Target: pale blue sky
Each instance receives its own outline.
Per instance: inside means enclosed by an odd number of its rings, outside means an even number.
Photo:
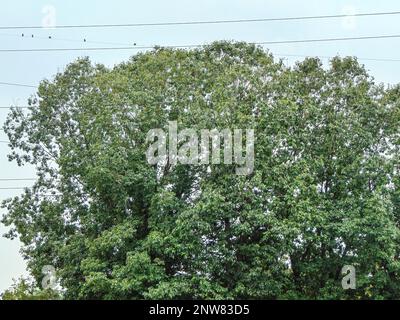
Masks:
[[[353,11],[360,13],[369,12],[400,11],[400,2],[392,0],[379,1],[369,0],[330,0],[326,1],[314,0],[217,0],[186,1],[180,0],[149,0],[143,1],[113,0],[58,1],[45,0],[2,0],[0,14],[0,26],[23,25],[41,25],[44,17],[42,10],[46,5],[52,5],[56,10],[56,23],[60,25],[73,24],[93,24],[157,22],[201,20],[245,19],[313,15],[327,15],[347,13]],[[82,47],[84,38],[91,41],[114,42],[123,44],[158,45],[201,44],[216,40],[229,39],[253,42],[332,37],[345,37],[388,34],[400,34],[400,15],[379,17],[361,17],[349,22],[342,19],[215,25],[95,29],[76,29],[0,30],[0,49],[29,48]],[[101,52],[0,53],[0,82],[10,82],[37,85],[43,78],[51,78],[57,71],[61,71],[67,63],[82,55],[89,55],[93,61],[103,63],[109,66],[128,59],[135,51],[105,51]],[[303,44],[291,44],[269,45],[270,50],[275,54],[332,56],[337,54],[350,55],[366,58],[400,59],[400,39],[385,39],[381,40]],[[16,278],[25,273],[25,265],[19,253],[20,243],[0,238],[0,292],[12,284],[12,278]],[[400,62],[376,62],[367,60],[363,62],[377,81],[394,84],[400,82]],[[7,162],[8,145],[0,143],[0,178],[19,178],[34,177],[34,171],[30,168],[19,168],[13,163]],[[24,105],[28,96],[33,93],[35,89],[0,85],[0,106],[8,106],[14,104]],[[11,187],[28,186],[29,182],[0,182],[0,187]],[[0,190],[0,200],[18,194],[18,190]],[[4,122],[7,113],[7,109],[0,109],[0,123]],[[55,40],[58,38],[82,40],[82,43]],[[4,133],[0,131],[0,140],[6,140]],[[104,45],[87,43],[86,46],[106,46]],[[293,63],[297,58],[288,58],[288,63]],[[5,227],[0,224],[0,232],[4,234]],[[51,35],[53,39],[38,39]]]

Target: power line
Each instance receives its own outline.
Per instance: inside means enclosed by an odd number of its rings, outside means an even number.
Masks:
[[[78,48],[48,48],[26,49],[0,49],[0,52],[45,52],[68,51],[98,51],[121,50],[134,50],[149,49],[153,49],[157,47],[166,48],[194,48],[201,47],[204,45],[198,44],[188,44],[184,45],[167,45],[159,46],[161,45],[149,46],[137,46],[115,47],[100,47]],[[400,34],[393,35],[385,35],[369,36],[349,37],[327,38],[311,39],[289,40],[270,41],[254,42],[249,42],[250,44],[257,45],[264,45],[287,44],[304,43],[327,42],[359,40],[386,39],[400,38]]]
[[[50,197],[61,197],[64,195],[62,194],[32,194],[33,196]],[[0,188],[0,190],[24,190],[28,188],[29,187],[22,188],[22,187],[20,188]]]
[[[0,49],[0,52],[46,52],[67,51],[97,51],[120,50],[128,50],[153,49],[158,46],[137,46],[135,47],[128,46],[124,47],[99,47],[77,48],[49,48],[27,49]],[[191,44],[187,45],[173,45],[159,46],[166,48],[189,48],[200,47],[203,45],[197,44]]]
[[[297,57],[304,58],[313,57],[317,57],[323,59],[330,59],[334,58],[334,56],[318,55],[308,55],[288,54],[274,54],[276,53],[272,54],[275,56],[288,57]],[[382,62],[400,62],[400,59],[380,58],[373,58],[357,57],[357,60],[373,61]]]
[[[34,178],[0,178],[0,181],[36,181],[36,179]]]
[[[170,22],[152,23],[121,24],[75,25],[65,25],[55,26],[52,28],[76,28],[80,27],[84,28],[113,27],[158,26],[202,24],[238,23],[278,21],[303,20],[319,19],[351,17],[385,16],[386,15],[396,15],[400,14],[400,11],[393,11],[391,12],[363,13],[349,15],[345,14],[332,15],[310,16],[275,18],[248,19],[226,20],[196,21]],[[0,36],[9,36],[22,38],[39,39],[43,39],[55,41],[63,41],[85,43],[130,46],[126,43],[116,42],[111,42],[90,40],[85,37],[80,39],[62,38],[55,37],[52,35],[44,36],[40,36],[32,34],[18,34],[0,33]],[[4,26],[0,26],[0,29],[41,29],[44,27],[38,26],[33,26],[29,27],[19,26],[12,27]],[[136,42],[132,44],[136,47]]]
[[[18,108],[24,109],[28,109],[28,107],[22,106],[23,107],[15,106],[12,106],[8,107],[0,107],[0,109],[9,109],[13,107]]]
[[[22,39],[26,39],[27,38],[33,40],[40,39],[52,41],[76,42],[83,43],[87,43],[111,45],[124,45],[126,46],[131,44],[126,43],[116,42],[112,42],[100,41],[90,40],[85,37],[81,39],[62,38],[54,37],[53,35],[43,36],[39,36],[32,34],[30,36],[26,34],[22,33],[23,34],[18,34],[0,33],[0,36],[6,36],[17,37]],[[136,45],[136,43],[132,42],[133,45]]]
[[[275,44],[288,44],[303,43],[324,42],[341,41],[362,40],[381,39],[400,38],[400,34],[396,34],[398,35],[387,35],[369,36],[349,37],[327,38],[312,39],[290,40],[274,41],[256,42],[252,44],[254,44],[258,45]]]
[[[350,15],[344,14],[332,15],[310,16],[275,18],[248,19],[226,20],[196,21],[171,22],[151,23],[121,24],[75,25],[65,25],[55,26],[52,28],[76,28],[80,27],[85,28],[106,27],[139,26],[166,26],[170,25],[203,24],[239,23],[246,22],[258,22],[279,21],[302,20],[318,19],[337,18],[341,18],[350,16],[355,17],[380,16],[391,15],[396,15],[400,14],[400,11],[392,11],[390,12],[362,13]],[[130,44],[118,42],[111,42],[90,40],[85,37],[80,39],[62,38],[55,37],[52,35],[44,36],[40,36],[32,34],[18,34],[0,33],[0,36],[10,36],[22,38],[39,39],[43,39],[55,41],[62,41],[86,43],[129,46]],[[44,27],[38,26],[27,27],[21,26],[12,27],[5,26],[0,26],[0,29],[32,29],[30,28],[38,29]],[[132,44],[136,47],[136,42]]]
[[[55,29],[82,28],[104,28],[127,27],[138,27],[161,26],[169,26],[192,25],[218,24],[241,23],[267,22],[282,21],[297,21],[306,20],[329,19],[350,17],[359,17],[382,16],[396,15],[400,14],[400,11],[391,11],[389,12],[357,13],[352,15],[346,14],[325,15],[307,16],[284,17],[270,18],[241,19],[225,20],[214,20],[192,21],[184,21],[162,22],[140,23],[110,24],[87,24],[65,25],[56,25],[51,28]],[[19,25],[17,26],[0,26],[0,30],[19,29],[43,29],[43,26],[36,25],[30,26],[23,26]]]
[[[24,87],[33,88],[37,88],[36,86],[25,84],[17,83],[1,82],[0,81],[0,85],[13,86]]]
[[[31,188],[31,186],[28,186],[24,187],[0,187],[0,190],[23,190]],[[64,195],[59,193],[57,194],[39,194],[39,196],[42,196],[57,197]]]

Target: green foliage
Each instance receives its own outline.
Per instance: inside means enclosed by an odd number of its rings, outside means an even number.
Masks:
[[[244,43],[217,42],[203,48],[188,51],[158,48],[151,52],[137,54],[127,62],[108,69],[100,65],[92,65],[87,58],[77,60],[51,81],[42,81],[36,96],[31,98],[28,114],[14,108],[4,125],[13,149],[8,158],[22,165],[29,163],[37,168],[39,178],[33,189],[3,203],[9,212],[2,218],[5,224],[13,227],[8,237],[20,236],[31,272],[38,283],[42,279],[41,268],[45,265],[54,265],[67,299],[232,299],[237,298],[300,299],[395,299],[400,297],[400,198],[399,149],[400,87],[387,88],[376,84],[356,59],[335,57],[325,69],[318,59],[309,58],[289,68],[258,47]],[[238,128],[255,130],[255,165],[253,173],[247,176],[235,175],[234,165],[149,165],[146,160],[146,135],[149,129],[166,128],[170,120],[176,120],[179,128],[211,129]],[[354,265],[357,273],[357,289],[344,291],[341,286],[341,270],[344,265]],[[133,199],[128,211],[124,207],[129,196]],[[45,196],[52,192],[61,196]]]
[[[0,296],[0,300],[58,300],[62,298],[61,294],[59,292],[49,289],[44,290],[37,288],[31,280],[22,278],[17,281],[14,281],[14,284],[8,289],[3,292]]]

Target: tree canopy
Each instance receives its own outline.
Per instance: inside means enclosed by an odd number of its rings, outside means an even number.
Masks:
[[[36,95],[30,99],[28,113],[15,107],[10,113],[4,126],[12,148],[8,158],[20,165],[32,164],[36,167],[38,178],[33,187],[19,196],[4,202],[3,206],[8,209],[2,221],[12,228],[7,237],[20,237],[30,272],[39,284],[43,276],[41,270],[44,265],[54,265],[66,299],[392,299],[400,298],[400,196],[399,151],[400,87],[377,84],[355,57],[334,57],[326,68],[318,58],[308,58],[289,68],[261,48],[247,43],[216,42],[201,48],[190,50],[159,48],[135,55],[128,61],[110,68],[90,62],[88,58],[77,59],[52,79],[42,81]],[[189,165],[150,165],[146,159],[146,134],[150,129],[167,127],[170,120],[177,121],[179,128],[210,129],[217,128],[249,128],[255,131],[255,160],[253,172],[248,176],[235,175],[235,164]],[[352,265],[356,268],[357,289],[343,291],[341,270],[344,265]]]

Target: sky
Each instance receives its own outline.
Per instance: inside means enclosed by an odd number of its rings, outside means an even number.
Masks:
[[[142,23],[211,20],[251,19],[396,11],[400,11],[400,2],[392,0],[379,1],[369,0],[274,0],[203,0],[199,1],[185,0],[148,0],[144,1],[118,0],[53,1],[49,0],[2,0],[0,14],[0,82],[17,83],[37,86],[42,79],[51,79],[58,72],[62,72],[67,64],[82,56],[89,56],[93,62],[105,64],[110,67],[126,60],[139,50],[103,51],[24,52],[1,52],[2,49],[69,48],[130,46],[134,43],[139,46],[204,44],[217,40],[236,40],[252,42],[383,35],[400,34],[400,15],[330,19],[324,20],[259,22],[234,24],[136,27],[93,29],[58,29],[50,28],[28,29],[1,29],[2,26],[47,26],[57,25]],[[316,43],[277,44],[264,46],[278,57],[284,58],[289,65],[305,56],[358,56],[377,82],[392,84],[400,83],[400,61],[374,61],[368,59],[400,59],[400,38]],[[26,266],[19,252],[21,245],[17,240],[10,240],[0,237],[0,292],[9,287],[15,279],[27,274]],[[20,167],[7,161],[7,154],[11,151],[6,143],[0,143],[0,179],[13,178],[35,178],[35,170],[31,167]],[[27,98],[36,92],[34,88],[0,85],[0,107],[8,107],[12,105],[26,105]],[[30,186],[33,181],[0,181],[0,201],[18,195],[23,190],[5,190],[1,188]],[[1,127],[9,110],[0,108],[0,121]],[[8,230],[0,223],[0,235]],[[0,131],[0,140],[7,140],[4,132]],[[0,216],[6,212],[0,209]],[[323,62],[328,63],[328,59],[324,58]]]

